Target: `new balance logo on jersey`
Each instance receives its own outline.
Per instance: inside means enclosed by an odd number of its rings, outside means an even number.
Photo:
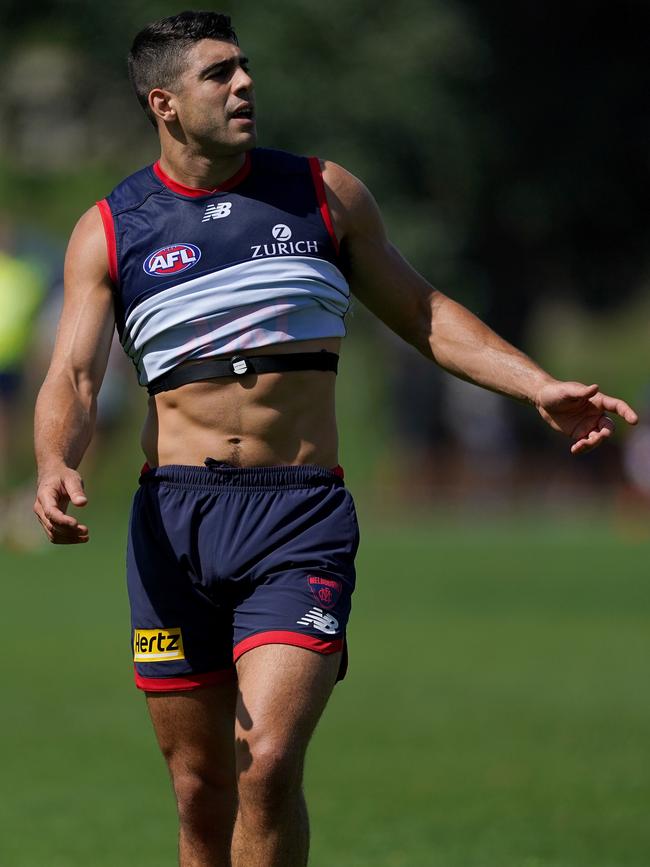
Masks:
[[[208,204],[201,222],[220,219],[230,216],[232,208],[232,203],[224,201],[217,204]]]
[[[322,609],[314,607],[310,609],[308,613],[298,620],[296,624],[307,626],[311,626],[320,631],[329,635],[333,635],[338,631],[339,625],[338,620],[332,615],[324,612]]]

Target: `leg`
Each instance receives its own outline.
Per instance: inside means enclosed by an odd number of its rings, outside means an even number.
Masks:
[[[148,706],[160,746],[169,768],[177,801],[179,820],[179,862],[182,867],[230,867],[230,846],[237,805],[234,747],[234,723],[237,683],[234,677],[228,682],[181,693],[147,693]]]
[[[254,648],[243,655],[237,663],[240,693],[238,698],[235,730],[239,805],[233,840],[232,867],[303,867],[307,864],[309,841],[308,817],[302,789],[304,757],[311,736],[328,700],[337,677],[341,653],[323,655],[300,647],[270,644]]]

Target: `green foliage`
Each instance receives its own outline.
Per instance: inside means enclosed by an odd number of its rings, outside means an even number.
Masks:
[[[12,217],[19,224],[30,225],[34,223],[34,202],[47,202],[46,206],[39,209],[38,223],[41,228],[62,239],[67,238],[81,214],[99,199],[103,198],[122,177],[120,171],[106,166],[88,165],[82,174],[74,167],[62,172],[54,172],[44,175],[11,167],[7,162],[0,161],[0,200],[10,207]]]
[[[560,25],[551,5],[505,2],[497,8],[481,0],[406,0],[402,3],[333,0],[321,5],[303,0],[281,0],[274,4],[243,4],[225,0],[221,10],[231,14],[256,76],[262,144],[325,156],[340,162],[366,181],[381,203],[392,236],[417,267],[516,341],[520,340],[538,296],[558,287],[590,305],[612,305],[634,292],[648,268],[647,186],[648,113],[641,110],[650,83],[645,41],[650,11],[632,0],[618,4],[616,16],[604,1],[565,7]],[[83,0],[37,0],[28,6],[5,0],[2,64],[10,64],[27,45],[44,44],[73,50],[84,70],[76,81],[79,110],[91,115],[103,157],[92,153],[66,170],[66,211],[84,210],[96,173],[117,177],[155,155],[155,143],[145,118],[139,116],[125,75],[125,57],[133,34],[148,21],[179,11],[179,5],[163,0],[98,4]],[[4,153],[0,175],[10,175],[6,201],[16,208],[37,181],[49,185],[41,169],[28,178],[20,170],[20,153]],[[52,196],[40,197],[37,219],[60,227],[60,182],[53,183]]]

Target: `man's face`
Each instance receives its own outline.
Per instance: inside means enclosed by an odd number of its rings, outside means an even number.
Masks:
[[[194,142],[205,152],[217,155],[238,153],[254,147],[256,142],[256,131],[253,82],[248,70],[248,60],[242,53],[237,45],[229,42],[205,39],[194,44],[188,51],[187,66],[173,92],[169,102],[176,110],[179,123],[188,143]]]

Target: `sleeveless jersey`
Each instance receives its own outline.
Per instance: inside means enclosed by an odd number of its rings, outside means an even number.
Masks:
[[[256,149],[247,154],[243,169],[214,191],[196,190],[171,180],[156,163],[126,178],[107,198],[98,203],[106,235],[111,279],[114,285],[116,322],[122,345],[136,367],[140,384],[146,385],[184,362],[231,354],[280,343],[345,335],[344,317],[348,309],[350,290],[338,263],[338,245],[328,208],[318,160],[267,149]]]

